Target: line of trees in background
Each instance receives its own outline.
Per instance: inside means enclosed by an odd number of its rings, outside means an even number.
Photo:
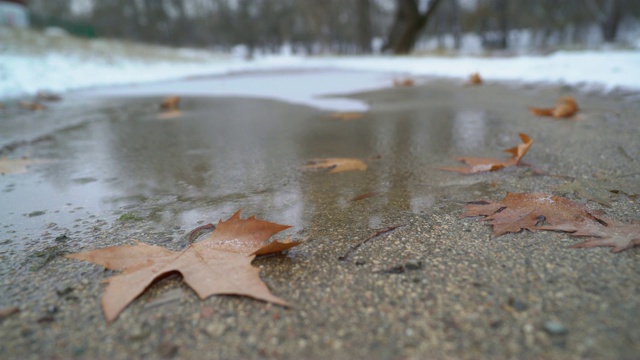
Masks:
[[[436,39],[438,47],[461,49],[465,34],[475,34],[484,49],[511,49],[515,34],[526,32],[532,46],[541,49],[560,44],[584,44],[598,27],[602,42],[617,42],[622,25],[637,25],[640,19],[640,1],[636,0],[349,0],[53,0],[29,0],[29,8],[36,17],[57,20],[59,24],[86,23],[99,36],[176,46],[206,47],[227,50],[238,44],[243,44],[251,51],[278,52],[284,44],[289,44],[294,50],[309,53],[368,53],[379,50],[403,55],[420,46],[426,38]]]

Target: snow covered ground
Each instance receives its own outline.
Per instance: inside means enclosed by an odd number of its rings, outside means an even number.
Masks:
[[[546,56],[497,57],[393,57],[387,56],[335,57],[306,57],[289,55],[262,57],[249,61],[237,57],[216,55],[204,56],[200,52],[192,59],[182,57],[171,60],[133,57],[121,54],[110,55],[61,51],[52,48],[45,52],[29,53],[0,47],[0,98],[12,98],[31,95],[42,90],[55,92],[147,83],[149,86],[123,87],[116,89],[122,95],[179,93],[186,95],[246,96],[279,99],[327,109],[348,110],[363,110],[363,105],[337,100],[319,99],[320,96],[378,89],[391,86],[393,79],[409,76],[435,76],[464,80],[473,72],[479,72],[485,81],[545,82],[578,85],[584,89],[608,91],[620,88],[640,91],[640,50],[616,51],[560,52]],[[189,77],[219,75],[235,75],[185,81]],[[107,94],[116,90],[93,90],[88,92],[96,94]],[[173,79],[171,83],[157,83]]]

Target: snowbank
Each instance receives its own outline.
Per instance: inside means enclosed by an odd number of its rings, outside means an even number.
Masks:
[[[600,88],[606,91],[618,88],[640,90],[640,51],[562,52],[546,56],[528,56],[504,58],[460,57],[428,57],[424,56],[408,57],[372,56],[352,57],[301,57],[291,56],[265,57],[250,61],[217,55],[205,56],[200,52],[192,59],[185,57],[183,50],[175,59],[127,56],[123,51],[107,56],[102,53],[50,49],[44,52],[30,53],[0,47],[0,98],[9,98],[30,95],[42,90],[57,92],[117,85],[148,83],[188,77],[271,70],[316,69],[349,70],[367,71],[386,76],[384,80],[379,77],[362,85],[346,82],[337,71],[333,79],[314,80],[305,84],[308,97],[326,95],[328,90],[343,93],[390,86],[389,78],[396,76],[434,76],[464,79],[471,73],[478,72],[488,81],[550,82]],[[255,86],[247,85],[244,90],[238,86],[233,87],[233,91],[216,90],[215,95],[255,95]],[[278,94],[277,98],[295,97],[300,88]],[[274,92],[268,88],[261,91],[267,93]],[[314,91],[316,85],[321,89]],[[328,83],[335,84],[327,88]]]

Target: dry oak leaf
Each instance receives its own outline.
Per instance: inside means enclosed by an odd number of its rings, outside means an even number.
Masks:
[[[344,172],[349,171],[364,171],[367,169],[367,165],[362,160],[353,158],[327,158],[323,159],[313,159],[303,168],[310,169],[315,169],[319,168],[326,169],[330,169],[329,174]]]
[[[570,96],[558,98],[555,108],[541,108],[529,107],[529,111],[534,115],[538,116],[542,116],[558,118],[567,118],[572,116],[578,111],[578,107],[577,103],[574,98]]]
[[[563,231],[564,232],[571,231],[575,232],[579,231],[585,235],[595,236],[594,230],[597,225],[605,222],[586,210],[586,206],[562,197],[540,193],[512,193],[508,192],[502,201],[496,202],[479,201],[465,205],[462,217],[485,216],[483,220],[493,225],[493,237],[497,237],[507,233],[516,233],[522,230],[536,231],[541,230]]]
[[[239,211],[226,221],[220,220],[215,230],[204,240],[191,244],[182,251],[176,252],[158,246],[150,245],[137,241],[133,246],[116,246],[85,252],[67,255],[68,258],[92,262],[112,270],[119,270],[123,273],[104,280],[109,284],[104,292],[101,303],[107,322],[114,321],[123,309],[157,280],[171,273],[179,272],[187,284],[203,299],[216,294],[241,295],[281,305],[288,305],[285,301],[273,295],[259,276],[259,269],[250,265],[255,256],[282,252],[301,243],[288,240],[282,242],[276,241],[266,244],[265,241],[275,234],[289,228],[289,226],[258,220],[253,216],[245,220],[241,219]]]
[[[462,173],[476,173],[490,171],[495,171],[510,166],[517,165],[532,145],[534,143],[527,134],[519,133],[522,143],[514,148],[504,149],[503,151],[510,153],[512,157],[506,160],[502,160],[490,158],[466,157],[456,157],[456,159],[462,161],[469,166],[464,167],[444,167],[440,170],[461,172]]]

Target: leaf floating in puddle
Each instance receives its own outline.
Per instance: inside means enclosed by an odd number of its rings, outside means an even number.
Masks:
[[[310,169],[315,169],[319,168],[324,169],[330,169],[329,173],[331,174],[349,171],[364,171],[367,169],[367,165],[362,160],[353,158],[327,158],[323,159],[313,159],[303,168]]]
[[[517,165],[532,145],[533,142],[528,135],[521,133],[519,135],[522,141],[522,143],[516,147],[502,150],[511,154],[512,154],[512,157],[506,160],[502,160],[490,158],[466,157],[458,157],[455,159],[462,161],[469,166],[463,167],[444,167],[440,170],[461,172],[462,173],[476,173],[490,171],[495,171],[510,166]]]
[[[116,246],[80,253],[68,255],[68,258],[92,262],[109,269],[123,272],[106,280],[108,284],[102,299],[102,307],[108,322],[115,320],[122,310],[158,279],[171,273],[178,272],[183,275],[184,280],[197,294],[203,300],[212,295],[220,294],[248,296],[259,300],[287,306],[286,302],[272,294],[259,276],[259,270],[250,264],[256,256],[282,252],[300,244],[300,242],[287,240],[282,242],[276,241],[265,244],[266,239],[290,227],[257,219],[253,216],[245,220],[241,219],[239,211],[227,220],[219,222],[215,230],[203,241],[190,244],[185,250],[178,252],[136,241],[134,246]]]
[[[566,96],[558,99],[555,107],[551,108],[543,108],[529,107],[529,111],[534,115],[539,116],[559,118],[566,118],[571,117],[577,113],[578,109],[577,103],[574,98],[570,96]]]

